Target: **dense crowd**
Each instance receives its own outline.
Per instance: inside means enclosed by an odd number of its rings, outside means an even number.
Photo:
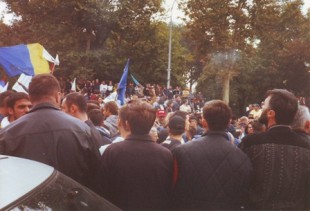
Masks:
[[[182,90],[178,87],[172,88],[164,88],[159,85],[148,84],[144,87],[140,85],[128,84],[126,95],[126,104],[120,107],[114,99],[105,100],[117,90],[117,84],[98,80],[78,82],[77,92],[72,92],[70,82],[62,78],[58,80],[50,74],[41,74],[34,77],[29,85],[28,94],[10,91],[0,93],[1,128],[0,133],[0,154],[22,157],[46,163],[94,191],[122,209],[145,210],[171,209],[175,210],[226,209],[310,209],[310,118],[309,109],[300,103],[293,93],[282,89],[275,89],[267,92],[267,97],[263,103],[249,105],[245,114],[239,118],[233,118],[230,107],[221,100],[206,101],[201,93],[192,94],[188,89]]]

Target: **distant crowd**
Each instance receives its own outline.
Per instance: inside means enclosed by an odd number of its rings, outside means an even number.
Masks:
[[[191,93],[189,89],[169,88],[149,84],[145,86],[128,83],[125,105],[119,106],[113,98],[108,99],[117,88],[116,84],[99,80],[78,82],[76,91],[72,91],[72,83],[62,78],[58,80],[51,74],[41,74],[34,77],[29,86],[27,93],[7,91],[0,94],[0,113],[1,117],[0,144],[0,154],[10,155],[35,160],[49,165],[77,181],[124,210],[159,210],[163,209],[182,210],[287,209],[310,209],[310,110],[291,92],[281,89],[270,90],[266,94],[266,98],[262,103],[249,105],[245,114],[239,118],[233,118],[231,108],[221,100],[206,101],[201,93]]]

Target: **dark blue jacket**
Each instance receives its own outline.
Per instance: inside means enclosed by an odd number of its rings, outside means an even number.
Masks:
[[[97,179],[98,183],[98,193],[122,209],[127,210],[160,210],[168,208],[172,184],[173,159],[171,152],[153,141],[151,136],[147,135],[129,135],[124,141],[111,144],[105,151],[102,157]]]
[[[207,132],[200,138],[194,141],[181,145],[174,150],[174,154],[177,165],[177,179],[173,194],[173,209],[180,209],[203,210],[208,209],[239,209],[247,204],[247,200],[249,179],[252,170],[252,166],[248,157],[239,149],[227,141],[227,136],[225,131],[221,132]]]

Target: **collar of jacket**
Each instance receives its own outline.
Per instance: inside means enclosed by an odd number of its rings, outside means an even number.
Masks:
[[[33,107],[32,108],[29,112],[29,113],[42,109],[47,109],[45,108],[49,109],[60,110],[60,108],[54,107],[56,106],[50,103],[41,103],[39,104],[38,104]]]
[[[291,131],[292,130],[290,126],[286,125],[274,125],[270,127],[270,129],[269,127],[267,131]]]
[[[212,136],[216,135],[217,136],[222,136],[227,139],[227,133],[224,131],[208,131],[204,132],[202,136],[210,136],[208,135]]]
[[[127,136],[125,140],[134,141],[150,141],[155,143],[152,138],[149,134],[141,135],[137,135],[131,134]]]

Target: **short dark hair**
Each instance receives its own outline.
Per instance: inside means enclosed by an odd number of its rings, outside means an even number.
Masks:
[[[108,103],[104,104],[104,109],[109,111],[112,115],[118,115],[119,111],[118,105],[117,105],[115,101],[109,101],[111,102],[106,102]]]
[[[95,126],[101,126],[103,124],[104,118],[104,117],[100,109],[91,109],[93,110],[89,111],[87,115],[88,115],[88,117]]]
[[[149,104],[145,102],[138,100],[134,100],[128,104],[122,107],[119,112],[119,116],[121,123],[122,121],[123,126],[127,120],[131,130],[132,135],[133,134],[138,135],[142,135],[149,134],[150,130],[152,127],[156,118],[156,110]]]
[[[98,104],[87,102],[87,113],[94,109],[99,109],[100,111],[100,106]]]
[[[64,99],[65,100],[65,104],[69,107],[71,107],[73,104],[77,106],[80,112],[86,113],[87,111],[87,102],[84,96],[83,95],[76,92],[74,92],[66,95]]]
[[[203,108],[203,118],[207,121],[209,129],[212,130],[226,130],[232,115],[232,113],[230,107],[224,102],[220,100],[213,100],[206,102],[206,103]]]
[[[179,116],[186,120],[187,118],[187,114],[188,116],[187,112],[178,110],[177,110],[169,117],[171,118],[175,116]]]
[[[7,107],[12,108],[13,110],[15,103],[19,100],[24,99],[29,100],[29,95],[23,92],[15,92],[8,96],[7,101]]]
[[[7,104],[7,98],[14,93],[13,91],[9,90],[6,91],[1,93],[0,96],[0,107],[5,107]]]
[[[100,106],[100,103],[96,100],[87,100],[87,103],[91,103],[96,104],[99,106]]]
[[[57,79],[53,75],[49,74],[37,74],[39,75],[34,76],[31,81],[29,85],[29,95],[33,101],[36,101],[41,99],[44,97],[53,95],[61,90],[60,85]]]
[[[275,115],[276,123],[279,124],[287,125],[291,124],[298,109],[298,101],[294,94],[284,89],[275,89],[267,91],[267,97],[270,97],[269,106],[269,108],[275,111]]]
[[[169,133],[173,135],[180,135],[184,133],[185,131],[186,119],[183,118],[183,117],[176,115],[172,117],[169,120],[168,125],[169,129]]]
[[[193,121],[193,120],[197,122],[198,124],[198,119],[196,115],[195,114],[191,114],[189,117],[189,122]]]

